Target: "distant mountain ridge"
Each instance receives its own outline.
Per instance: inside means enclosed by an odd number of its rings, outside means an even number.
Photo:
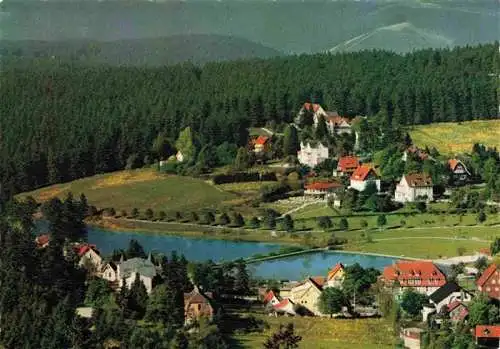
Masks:
[[[16,56],[26,58],[54,58],[103,64],[132,66],[143,65],[155,66],[180,63],[187,61],[197,64],[203,64],[208,62],[254,58],[269,58],[283,55],[282,52],[247,40],[228,36],[214,35],[194,34],[190,35],[178,35],[160,38],[130,39],[111,41],[81,40],[47,41],[26,40],[20,41],[2,41],[0,45],[0,51],[3,56]]]

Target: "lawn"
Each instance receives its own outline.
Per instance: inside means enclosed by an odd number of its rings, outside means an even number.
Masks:
[[[312,348],[319,349],[388,349],[394,347],[394,338],[391,326],[384,319],[374,319],[342,320],[338,319],[320,318],[297,317],[291,318],[282,317],[276,318],[263,315],[253,315],[258,318],[262,319],[268,323],[270,328],[262,333],[239,334],[234,337],[241,348],[252,349],[261,348],[266,339],[278,328],[280,324],[286,324],[290,322],[294,324],[296,334],[302,336],[302,340],[299,349],[306,349]]]
[[[500,120],[478,120],[459,123],[435,123],[428,125],[414,126],[409,133],[413,141],[417,146],[422,147],[428,146],[429,148],[434,147],[441,153],[451,155],[463,152],[470,152],[474,143],[481,143],[490,146],[500,148]]]
[[[76,197],[83,193],[87,196],[89,203],[99,208],[113,207],[118,212],[126,209],[129,213],[134,207],[143,210],[150,208],[156,211],[162,210],[169,211],[198,210],[204,208],[216,208],[236,206],[242,202],[237,195],[227,192],[201,180],[188,177],[161,174],[152,169],[140,169],[142,170],[122,171],[90,177],[67,183],[55,185],[19,195],[21,197],[32,196],[38,201],[42,202],[56,196],[62,198],[71,191]]]

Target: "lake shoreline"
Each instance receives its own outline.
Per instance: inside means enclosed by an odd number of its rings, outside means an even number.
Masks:
[[[95,220],[86,222],[88,226],[104,230],[115,233],[126,232],[131,232],[139,234],[157,234],[192,239],[221,240],[235,242],[248,242],[276,244],[287,246],[294,246],[307,247],[299,242],[294,242],[277,237],[266,239],[259,239],[251,236],[241,235],[235,237],[228,234],[222,234],[217,232],[207,233],[200,231],[192,231],[188,230],[182,231],[170,231],[155,229],[132,227],[122,224],[116,224],[119,222],[123,222],[123,220],[113,218],[96,221]],[[352,250],[333,249],[326,247],[320,247],[318,248],[309,248],[299,251],[271,256],[265,256],[261,259],[255,260],[250,257],[252,264],[272,260],[313,253],[315,252],[336,253],[351,255],[358,255],[389,258],[403,260],[421,260],[422,258],[367,252]],[[148,225],[164,226],[169,224],[169,222],[159,222],[139,221]],[[137,221],[127,220],[127,223],[137,223]],[[207,225],[206,229],[215,228]],[[181,225],[178,222],[171,225]],[[237,230],[237,228],[226,228]]]

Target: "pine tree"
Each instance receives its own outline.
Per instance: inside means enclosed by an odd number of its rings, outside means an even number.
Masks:
[[[284,132],[283,151],[284,155],[289,155],[296,156],[297,152],[300,148],[299,140],[298,138],[297,129],[292,125],[288,125]]]

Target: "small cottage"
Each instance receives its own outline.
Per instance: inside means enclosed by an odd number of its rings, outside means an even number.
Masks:
[[[80,259],[79,262],[79,266],[92,269],[96,273],[100,271],[102,267],[102,258],[100,254],[95,245],[91,244],[75,244],[74,249]]]
[[[354,171],[350,178],[350,187],[358,191],[364,191],[369,184],[370,183],[374,183],[378,191],[380,191],[380,178],[373,167],[368,165],[361,165]]]
[[[315,182],[304,185],[304,195],[310,197],[315,197],[323,199],[327,198],[331,195],[335,195],[336,192],[343,188],[343,184],[336,182]]]
[[[451,175],[454,182],[459,182],[464,183],[469,179],[471,175],[467,168],[463,162],[457,159],[451,159],[449,160],[448,161],[448,167],[451,172]]]
[[[477,346],[481,348],[500,348],[500,325],[477,325],[474,332],[475,341]]]
[[[359,158],[355,156],[344,156],[339,159],[337,167],[333,172],[333,176],[351,176],[354,171],[360,166]]]
[[[185,320],[186,324],[187,324],[199,319],[201,317],[205,317],[211,320],[214,314],[214,309],[211,303],[213,299],[212,293],[208,292],[201,292],[197,286],[190,292],[184,294],[184,300]]]
[[[422,329],[418,328],[402,328],[400,336],[404,343],[403,343],[405,348],[412,349],[420,349],[421,347],[422,340],[423,334],[426,332]]]
[[[478,291],[486,293],[489,297],[496,300],[500,300],[500,271],[497,266],[497,265],[493,263],[485,270],[476,282],[477,287]]]
[[[326,281],[324,287],[330,287],[341,288],[345,277],[344,267],[342,263],[337,263],[328,273]]]
[[[265,153],[265,152],[269,151],[270,145],[270,137],[260,135],[253,142],[254,147],[253,151],[257,154]]]
[[[402,203],[420,201],[422,200],[429,201],[433,199],[433,187],[432,178],[428,175],[424,173],[413,173],[404,175],[400,182],[396,187],[394,201]]]

